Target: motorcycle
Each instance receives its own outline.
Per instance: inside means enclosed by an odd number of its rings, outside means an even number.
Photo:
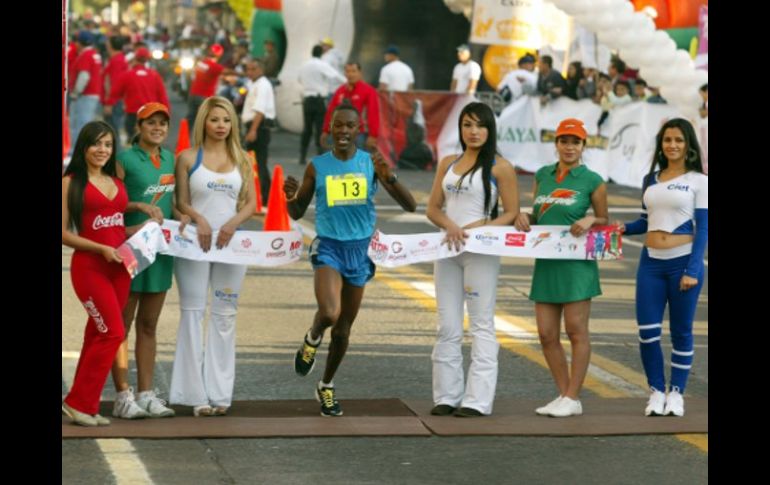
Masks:
[[[190,54],[182,54],[174,68],[175,77],[172,86],[173,90],[177,92],[184,100],[188,100],[190,86],[192,82],[193,71],[196,61],[194,57]]]

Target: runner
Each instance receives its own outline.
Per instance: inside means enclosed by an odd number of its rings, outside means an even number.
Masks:
[[[361,120],[356,109],[343,103],[331,115],[332,151],[315,157],[306,168],[301,186],[295,178],[289,176],[284,184],[290,216],[296,220],[303,216],[314,195],[316,196],[316,238],[310,246],[310,257],[314,270],[314,286],[318,307],[312,325],[295,356],[295,372],[304,377],[314,368],[316,353],[327,328],[331,327],[331,341],[324,375],[316,387],[315,395],[321,406],[321,416],[340,416],[344,413],[336,397],[333,378],[346,353],[351,327],[360,308],[366,282],[374,276],[375,266],[367,254],[370,239],[374,232],[376,217],[373,199],[378,187],[378,181],[406,211],[415,212],[416,204],[410,192],[390,169],[378,151],[371,154],[356,148],[355,139],[359,132]]]

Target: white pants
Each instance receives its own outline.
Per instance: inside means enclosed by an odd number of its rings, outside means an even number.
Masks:
[[[175,258],[175,273],[180,299],[181,314],[170,388],[170,403],[194,406],[209,404],[213,406],[231,406],[235,373],[235,323],[240,289],[248,266],[194,261],[181,258]],[[207,334],[204,350],[203,326],[209,286],[212,292],[212,300]]]
[[[497,256],[480,255],[466,252],[452,258],[435,261],[434,272],[439,323],[436,343],[432,353],[433,371],[433,400],[435,405],[444,404],[456,407],[469,407],[491,415],[497,381],[499,345],[495,335],[494,317],[500,260]],[[464,301],[467,305],[472,338],[471,359],[466,386],[463,377],[463,361],[461,348],[463,336]]]

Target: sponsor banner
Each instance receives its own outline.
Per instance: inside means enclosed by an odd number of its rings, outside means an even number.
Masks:
[[[137,275],[152,264],[155,260],[158,253],[168,250],[168,245],[160,226],[157,222],[151,221],[146,224],[130,238],[117,248],[117,252],[121,257],[124,266],[133,279]]]
[[[679,117],[678,109],[666,104],[654,104],[642,102],[636,102],[613,109],[606,121],[609,143],[607,152],[609,171],[609,177],[618,184],[641,188],[644,175],[648,173],[653,156],[655,145],[655,137],[661,126],[669,119]]]
[[[609,260],[622,259],[622,237],[615,226],[598,226],[591,228],[586,235],[579,237],[571,236],[568,225],[533,225],[530,232],[521,232],[510,226],[487,226],[467,230],[468,236],[464,247],[459,251],[449,249],[446,244],[441,244],[445,233],[431,233],[396,235],[388,235],[377,230],[371,240],[368,252],[369,256],[375,264],[385,267],[395,267],[438,260],[455,256],[465,251],[481,254],[511,257],[582,260]]]
[[[203,252],[199,246],[196,228],[191,225],[185,226],[183,234],[179,233],[179,222],[172,220],[164,220],[162,228],[168,244],[168,249],[162,253],[197,261],[205,261],[256,266],[276,266],[288,264],[298,261],[303,249],[302,234],[299,230],[287,231],[236,231],[226,248],[219,249],[215,247],[218,232],[214,231],[212,235],[212,248],[207,252]]]
[[[568,16],[549,2],[541,0],[474,0],[472,14],[470,42],[477,44],[503,45],[537,50],[546,44],[558,49],[563,50],[568,46],[570,29]]]

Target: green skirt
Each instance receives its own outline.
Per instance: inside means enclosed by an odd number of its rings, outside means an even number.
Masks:
[[[156,258],[155,262],[139,274],[132,280],[130,291],[140,293],[151,293],[164,292],[169,290],[172,284],[173,266],[173,256],[159,254]]]
[[[549,303],[567,303],[589,299],[595,296],[601,295],[601,291],[599,279],[598,265],[595,260],[574,260],[536,259],[529,299],[536,302]]]

